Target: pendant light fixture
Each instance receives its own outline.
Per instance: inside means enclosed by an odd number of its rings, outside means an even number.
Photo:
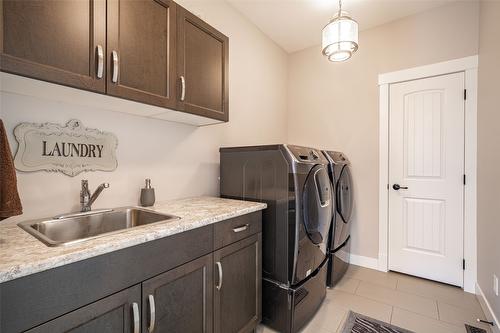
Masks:
[[[339,0],[339,8],[338,12],[322,30],[322,52],[331,62],[341,62],[349,59],[358,48],[358,23],[350,17],[348,13],[342,10],[342,0]]]

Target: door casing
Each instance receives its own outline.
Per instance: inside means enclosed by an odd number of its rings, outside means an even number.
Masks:
[[[465,262],[464,277],[464,291],[475,293],[475,286],[477,278],[476,221],[476,195],[477,157],[477,81],[478,55],[468,57],[383,74],[379,74],[379,204],[379,246],[378,267],[379,271],[388,271],[388,247],[389,237],[388,233],[389,175],[389,88],[391,84],[441,75],[463,72],[465,76],[466,99],[465,104],[465,165],[466,183],[464,191],[464,258]]]

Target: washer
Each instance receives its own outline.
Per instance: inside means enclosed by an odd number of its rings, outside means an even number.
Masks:
[[[317,149],[282,144],[264,146],[220,148],[221,197],[264,202],[269,206],[263,213],[262,228],[263,248],[263,279],[262,284],[263,294],[262,307],[264,324],[282,333],[296,332],[310,320],[320,305],[326,293],[327,256],[329,233],[335,205],[332,188],[328,173],[328,162],[324,155]]]
[[[336,207],[329,236],[328,257],[329,257],[327,275],[327,286],[332,287],[343,277],[349,265],[350,245],[350,233],[352,221],[353,203],[353,192],[352,179],[349,160],[343,153],[332,151],[322,151],[329,162],[329,174],[334,190],[334,195],[336,203]]]

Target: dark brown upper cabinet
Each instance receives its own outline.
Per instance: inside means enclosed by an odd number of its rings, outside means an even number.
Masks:
[[[106,89],[104,75],[105,71],[106,37],[106,0],[52,1],[26,0],[5,0],[0,3],[0,14],[1,18],[0,31],[1,38],[0,47],[0,67],[3,71],[92,91],[104,93]]]
[[[107,93],[114,96],[163,107],[176,108],[175,79],[175,56],[176,6],[174,2],[169,0],[107,0],[107,46],[108,52]]]
[[[229,41],[227,37],[191,13],[179,6],[177,12],[177,63],[178,87],[178,109],[187,112],[228,122],[228,91]]]
[[[227,37],[171,0],[80,0],[74,1],[0,0],[0,70],[33,78],[109,95],[142,103],[184,112],[221,121],[228,121],[228,80],[229,46]]]

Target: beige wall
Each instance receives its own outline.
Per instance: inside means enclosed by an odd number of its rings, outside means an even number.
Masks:
[[[189,8],[194,8],[203,18],[230,37],[230,123],[199,128],[156,120],[147,119],[84,106],[86,101],[76,100],[72,104],[5,93],[0,93],[0,113],[10,133],[19,122],[54,122],[63,123],[72,118],[80,119],[86,126],[114,132],[119,139],[118,156],[119,168],[113,173],[99,172],[85,173],[73,178],[58,174],[41,172],[33,173],[18,173],[18,181],[25,214],[17,219],[23,219],[46,216],[78,209],[80,182],[81,178],[88,178],[92,189],[101,182],[108,181],[111,185],[95,203],[95,208],[134,204],[138,204],[139,192],[145,178],[152,178],[158,200],[198,195],[218,195],[219,157],[218,148],[223,145],[238,145],[286,141],[286,121],[287,54],[225,2],[209,3],[201,1],[193,4],[182,1]],[[13,152],[18,146],[11,134],[10,139]]]
[[[360,49],[350,61],[339,64],[329,63],[321,54],[319,46],[311,48],[292,54],[289,59],[288,102],[288,141],[292,143],[339,150],[345,152],[352,162],[355,194],[355,213],[354,218],[352,252],[363,256],[378,257],[378,90],[377,82],[378,74],[477,54],[478,50],[478,4],[470,2],[459,2],[406,18],[360,33]]]
[[[478,282],[480,286],[498,319],[500,319],[500,297],[493,295],[493,274],[500,278],[500,218],[498,207],[500,200],[500,152],[499,148],[500,138],[500,44],[500,2],[494,1],[482,1],[480,15],[479,73],[478,140],[478,202],[477,206],[478,216],[477,224],[478,230]]]

